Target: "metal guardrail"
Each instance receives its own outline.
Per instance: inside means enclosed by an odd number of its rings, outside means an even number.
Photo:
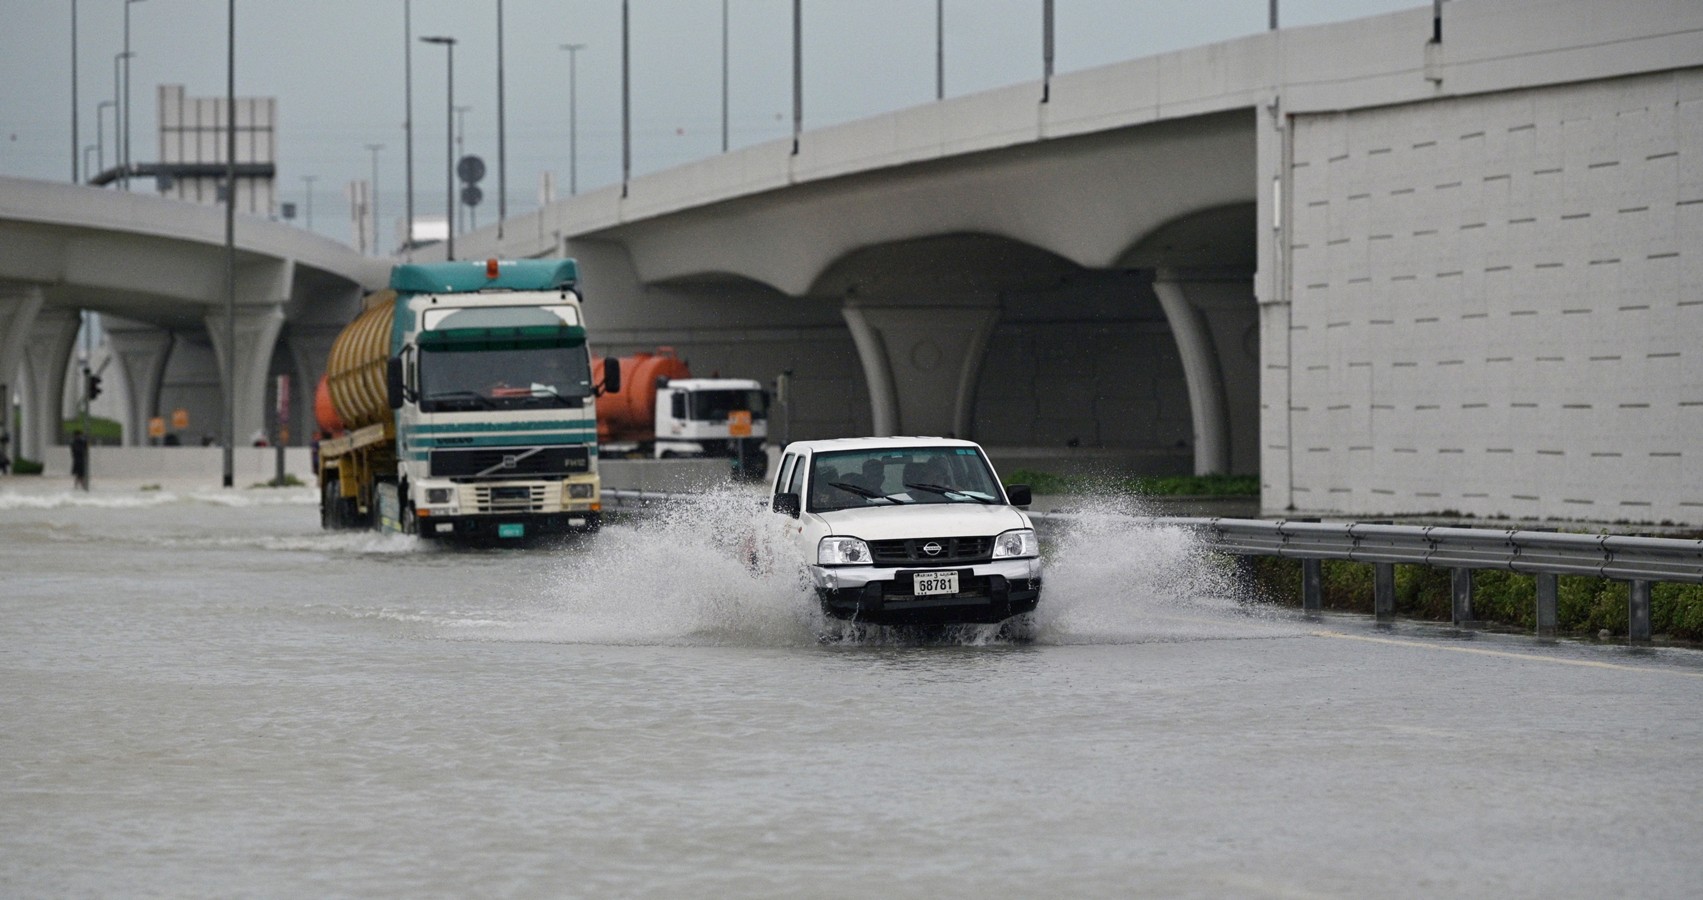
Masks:
[[[1302,605],[1304,613],[1317,616],[1322,610],[1322,560],[1331,559],[1370,564],[1374,567],[1374,614],[1380,622],[1394,619],[1394,566],[1400,563],[1452,569],[1452,621],[1465,628],[1475,622],[1472,612],[1472,572],[1483,568],[1534,575],[1536,580],[1537,632],[1552,637],[1557,631],[1558,576],[1565,575],[1598,577],[1628,582],[1628,635],[1634,643],[1650,641],[1650,592],[1653,582],[1703,583],[1703,540],[1574,534],[1542,531],[1354,523],[1331,523],[1252,519],[1129,516],[1130,527],[1175,527],[1193,531],[1208,549],[1235,555],[1260,555],[1301,559],[1303,568]],[[691,499],[695,494],[640,490],[604,489],[603,507],[637,512]],[[1032,512],[1030,517],[1043,527],[1068,527],[1079,515],[1067,512]]]
[[[1394,564],[1422,565],[1452,569],[1452,620],[1459,626],[1472,624],[1472,571],[1494,569],[1534,575],[1537,589],[1537,629],[1540,635],[1554,635],[1557,623],[1557,577],[1565,574],[1628,581],[1628,633],[1632,642],[1650,641],[1650,589],[1653,582],[1703,583],[1703,540],[1698,540],[1429,526],[1167,517],[1131,518],[1131,522],[1150,527],[1179,527],[1195,532],[1208,548],[1231,554],[1296,558],[1303,561],[1302,606],[1307,614],[1318,614],[1322,606],[1320,561],[1328,558],[1374,565],[1374,613],[1381,622],[1394,618]],[[1033,514],[1034,519],[1052,524],[1068,523],[1069,513]]]

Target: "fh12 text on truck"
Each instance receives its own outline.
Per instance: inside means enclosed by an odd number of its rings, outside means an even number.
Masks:
[[[597,530],[601,514],[595,397],[620,390],[620,366],[608,366],[600,384],[593,379],[573,260],[492,261],[399,265],[392,272],[389,289],[369,296],[365,310],[335,339],[316,402],[322,523],[328,528],[372,527],[435,538],[483,542]]]

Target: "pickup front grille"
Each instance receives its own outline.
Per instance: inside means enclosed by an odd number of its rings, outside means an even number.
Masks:
[[[949,537],[875,541],[869,543],[874,564],[890,566],[954,564],[991,561],[993,537],[972,537]],[[939,551],[932,555],[926,551],[930,545],[938,546]]]

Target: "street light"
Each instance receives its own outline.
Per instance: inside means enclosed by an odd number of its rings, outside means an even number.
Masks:
[[[122,164],[124,171],[123,182],[125,190],[129,190],[130,144],[131,120],[129,103],[130,91],[130,73],[129,60],[133,55],[130,50],[130,6],[144,0],[124,0],[124,47],[122,57],[124,61],[123,70],[123,121]]]
[[[503,222],[506,217],[506,161],[504,107],[503,25],[503,0],[497,0],[497,94],[498,154],[498,236],[499,242],[503,235]]]
[[[78,169],[77,151],[79,146],[78,49],[77,0],[72,0],[70,7],[71,67],[71,110],[72,184],[80,181]],[[83,170],[87,170],[87,153],[84,147]]]
[[[104,162],[104,110],[109,107],[114,109],[115,127],[115,136],[117,132],[117,103],[115,99],[110,101],[100,101],[97,105],[97,171],[89,174],[91,178],[105,169]]]
[[[305,227],[311,232],[313,228],[313,182],[317,179],[317,175],[304,175],[300,177],[306,183],[305,194]]]
[[[380,237],[378,191],[378,152],[386,146],[381,143],[368,143],[363,146],[372,153],[372,180],[371,185],[370,208],[372,218],[373,248],[375,255],[382,255],[380,248]]]
[[[446,48],[447,69],[446,90],[446,205],[447,235],[446,260],[454,260],[455,181],[454,176],[454,103],[453,80],[453,49],[457,42],[455,38],[447,36],[424,36],[419,39],[426,43],[441,45]]]
[[[114,55],[114,91],[112,104],[114,111],[115,167],[122,175],[123,167],[122,116],[123,106],[121,106],[122,92],[121,67],[127,59],[133,55],[129,51],[124,51]]]
[[[412,97],[412,77],[411,54],[412,45],[411,24],[411,0],[404,0],[405,40],[405,119],[404,123],[405,137],[405,237],[403,246],[405,257],[411,261],[415,234],[413,146]]]
[[[570,63],[570,195],[577,195],[577,107],[576,62],[577,52],[585,48],[586,43],[561,44],[559,48],[568,52]]]
[[[458,161],[466,156],[465,149],[465,114],[474,109],[471,105],[457,105],[452,108],[456,116],[455,127],[455,146],[454,159]],[[456,215],[451,218],[451,228],[458,231],[458,227],[465,227],[473,212],[471,206],[461,210],[460,206],[467,206],[463,201],[456,210]],[[473,218],[473,227],[476,227],[476,218]]]

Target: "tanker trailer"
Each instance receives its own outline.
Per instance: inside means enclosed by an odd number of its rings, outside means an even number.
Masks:
[[[611,368],[602,385],[592,382],[574,260],[497,261],[397,265],[388,289],[369,296],[364,310],[334,341],[323,381],[325,402],[315,404],[321,432],[317,452],[322,524],[327,528],[370,527],[433,538],[486,542],[595,530],[600,524],[600,485],[597,467],[595,395],[619,390],[620,367]]]
[[[768,396],[758,381],[751,379],[692,377],[688,365],[669,347],[659,347],[655,353],[638,353],[618,358],[619,367],[628,386],[618,397],[602,399],[597,406],[599,443],[604,454],[659,458],[684,457],[717,457],[737,460],[736,473],[760,479],[767,464],[762,445],[767,435]],[[597,357],[593,362],[594,377],[599,377],[606,360]]]

